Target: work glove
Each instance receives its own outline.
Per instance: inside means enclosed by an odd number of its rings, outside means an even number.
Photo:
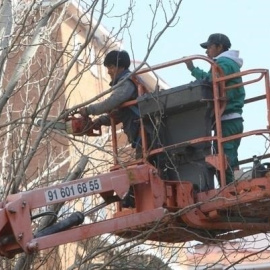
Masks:
[[[194,61],[190,60],[184,63],[186,64],[186,65],[189,70],[192,71],[194,68],[193,62]]]
[[[92,128],[95,130],[100,130],[102,125],[100,118],[98,118],[94,120],[93,123]]]
[[[79,109],[79,114],[80,112],[81,116],[86,117],[89,115],[87,111],[87,107],[83,107]]]

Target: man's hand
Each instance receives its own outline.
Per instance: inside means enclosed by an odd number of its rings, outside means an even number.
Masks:
[[[194,61],[190,60],[184,63],[186,64],[186,65],[189,70],[192,71],[194,68],[193,62]]]
[[[79,109],[79,114],[80,112],[81,116],[86,117],[88,116],[87,107],[83,107]]]
[[[92,128],[95,130],[100,130],[102,125],[101,120],[98,118],[94,120],[93,123]]]

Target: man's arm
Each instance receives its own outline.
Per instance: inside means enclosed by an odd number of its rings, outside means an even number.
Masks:
[[[209,80],[210,82],[211,78],[211,72],[206,72],[193,65],[193,61],[191,60],[185,63],[187,67],[191,72],[191,75],[195,77],[198,80]]]
[[[208,72],[206,72],[199,68],[194,66],[192,67],[194,68],[190,69],[192,76],[193,76],[198,80],[206,80],[210,82],[212,81],[212,74],[211,70]],[[236,72],[233,70],[232,69],[232,65],[229,64],[225,61],[224,61],[222,57],[216,60],[216,64],[221,68],[225,76],[231,74]]]
[[[206,72],[203,70],[197,67],[193,67],[195,68],[191,71],[191,75],[195,77],[198,80],[204,80],[211,81],[212,79],[212,77],[211,72]]]
[[[129,80],[123,81],[125,82],[120,82],[120,86],[118,86],[113,90],[111,95],[108,98],[101,102],[89,105],[87,108],[87,114],[90,115],[99,115],[110,111],[114,109],[130,99],[136,90],[135,86],[132,81],[128,79]]]

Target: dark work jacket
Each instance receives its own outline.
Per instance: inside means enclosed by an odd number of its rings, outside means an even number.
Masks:
[[[123,126],[124,133],[127,135],[129,143],[131,143],[134,148],[139,134],[139,124],[140,126],[139,117],[139,111],[137,105],[132,105],[134,106],[128,107],[120,108],[114,111],[113,115],[118,123],[122,122]],[[126,70],[118,76],[115,81],[110,83],[110,86],[114,86],[122,80],[126,78],[126,76],[130,74],[130,70]],[[135,85],[131,79],[128,79],[134,86],[132,95],[127,101],[133,100],[137,98],[138,97],[138,93],[136,85]]]
[[[110,116],[113,116],[116,120],[116,124],[122,122],[124,131],[128,138],[128,140],[135,148],[134,144],[136,140],[139,133],[139,111],[137,105],[130,107],[118,108],[123,103],[137,98],[138,95],[136,86],[133,82],[129,77],[131,73],[128,69],[120,73],[115,80],[110,83],[110,86],[115,86],[111,94],[108,98],[101,102],[89,105],[87,109],[88,114],[97,115],[101,115],[99,119],[102,125],[110,126]]]

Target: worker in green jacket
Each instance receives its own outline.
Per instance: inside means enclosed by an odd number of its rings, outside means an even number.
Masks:
[[[215,61],[218,66],[223,70],[225,76],[239,72],[241,67],[242,67],[243,61],[239,56],[239,51],[233,50],[229,50],[231,46],[231,42],[227,36],[219,33],[211,34],[206,42],[199,44],[202,48],[206,49],[207,56]],[[243,85],[226,91],[227,104],[221,118],[222,136],[225,137],[244,132],[243,131],[243,126],[242,109],[244,104],[245,92]],[[224,152],[227,157],[228,165],[226,172],[226,183],[229,184],[234,180],[234,170],[238,168],[238,148],[240,144],[240,139],[235,139],[237,140],[230,141],[223,144]],[[192,75],[198,80],[207,80],[211,82],[212,78],[211,70],[206,72],[194,66],[192,61],[187,61],[186,64]],[[226,81],[224,85],[229,86],[241,83],[243,78],[238,77]]]

